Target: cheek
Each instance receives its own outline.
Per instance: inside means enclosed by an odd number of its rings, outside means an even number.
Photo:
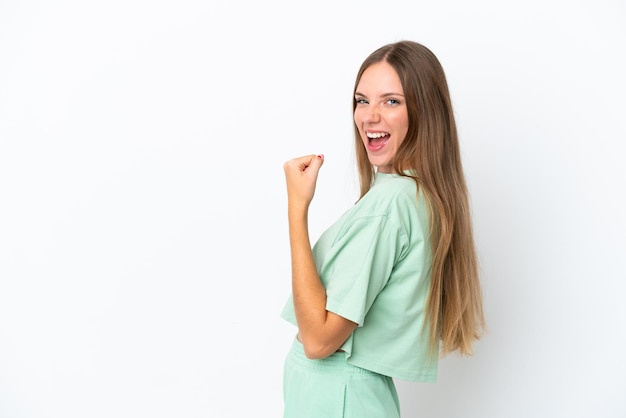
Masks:
[[[404,137],[408,131],[408,117],[405,115],[400,115],[394,120],[397,131],[402,134],[402,138],[405,138]]]
[[[360,134],[363,134],[363,124],[362,119],[359,113],[355,111],[353,119],[355,125],[357,129]]]

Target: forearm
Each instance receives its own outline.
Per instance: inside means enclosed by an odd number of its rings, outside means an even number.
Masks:
[[[306,340],[312,340],[319,341],[327,318],[326,303],[326,292],[319,278],[312,253],[308,230],[308,208],[289,206],[289,230],[292,272],[292,289],[295,312],[301,339]]]

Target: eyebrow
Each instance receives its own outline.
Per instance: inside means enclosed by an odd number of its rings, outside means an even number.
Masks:
[[[381,97],[385,98],[386,97],[395,96],[399,96],[404,97],[404,95],[400,93],[396,93],[390,92],[389,93],[385,93],[380,96]],[[361,93],[357,91],[356,93],[355,91],[355,96],[358,96],[367,97],[366,95]]]

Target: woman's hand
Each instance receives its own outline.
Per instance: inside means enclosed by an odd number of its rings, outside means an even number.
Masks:
[[[322,165],[324,160],[323,155],[308,155],[288,160],[283,166],[286,178],[288,198],[289,205],[301,208],[307,208],[314,196],[317,179],[319,170]]]

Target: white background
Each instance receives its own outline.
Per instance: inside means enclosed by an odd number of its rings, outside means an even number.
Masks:
[[[282,162],[307,153],[325,153],[326,159],[311,210],[311,232],[313,239],[356,199],[357,177],[353,167],[351,105],[352,81],[361,62],[375,47],[410,38],[431,47],[446,69],[457,116],[480,256],[489,331],[471,358],[448,357],[441,361],[439,381],[433,385],[397,381],[404,417],[626,417],[626,343],[624,186],[626,5],[619,0],[527,1],[256,1],[0,1],[0,418],[281,417],[281,365],[296,330],[278,317],[290,285]]]

